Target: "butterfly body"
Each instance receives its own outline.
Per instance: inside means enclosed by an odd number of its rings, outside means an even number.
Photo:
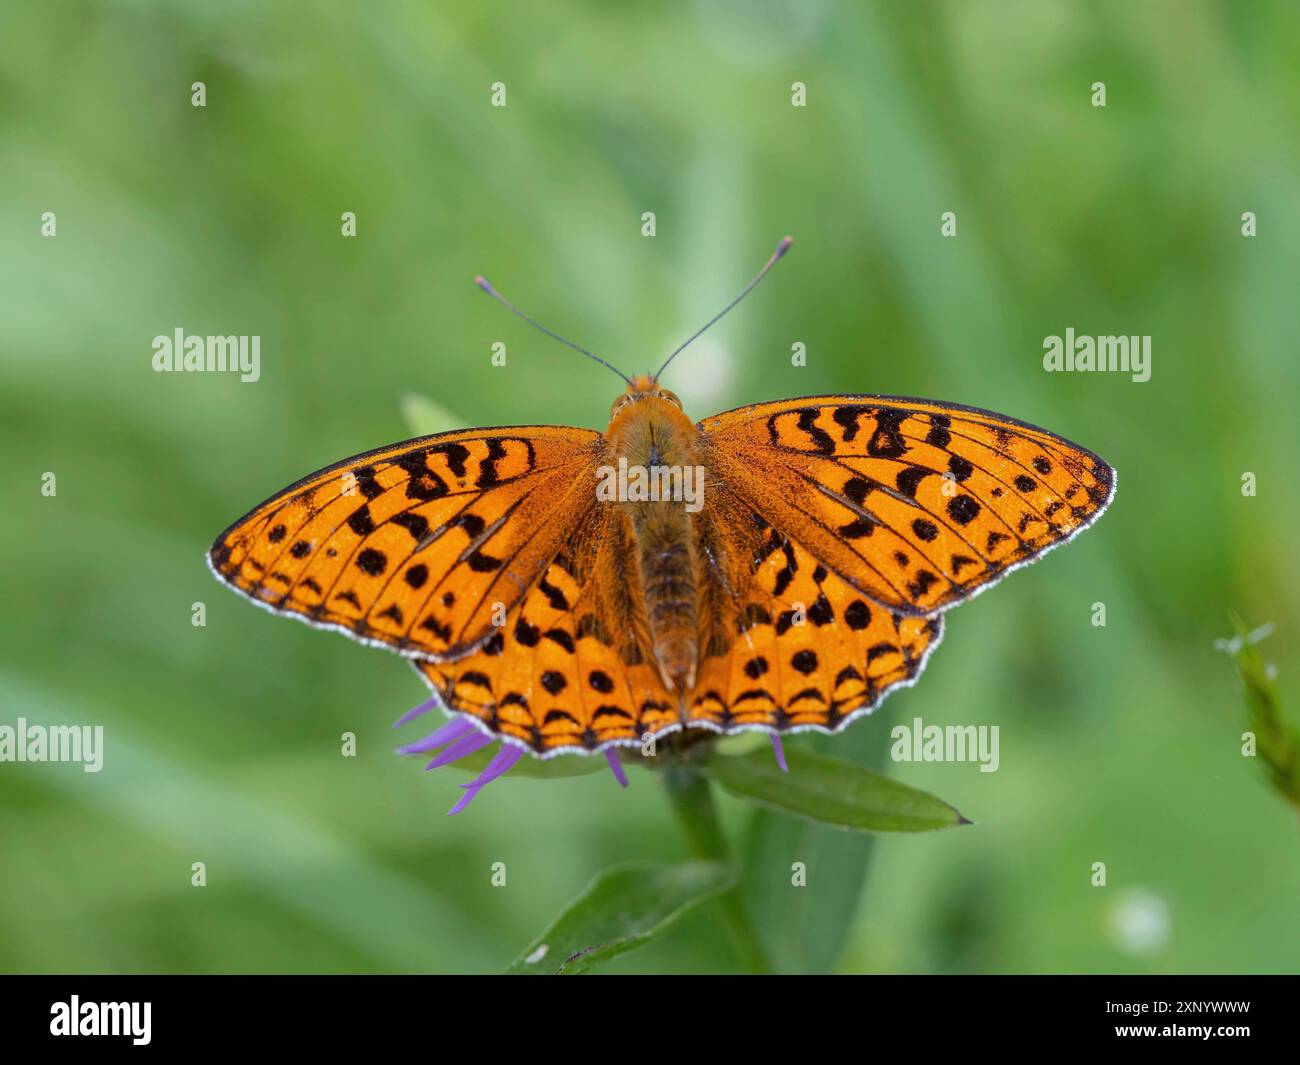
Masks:
[[[703,470],[696,446],[698,431],[682,411],[679,399],[647,377],[633,378],[626,393],[615,402],[606,436],[605,470],[631,470],[648,482],[671,489],[675,478],[678,498],[671,498],[673,493],[653,492],[658,498],[632,497],[652,494],[646,489],[637,494],[625,489],[614,501],[625,524],[624,539],[636,544],[629,571],[632,595],[644,616],[644,624],[636,627],[649,638],[639,650],[656,663],[667,691],[683,698],[694,688],[698,661],[700,576],[695,520],[681,495],[687,477],[701,497],[704,493]]]

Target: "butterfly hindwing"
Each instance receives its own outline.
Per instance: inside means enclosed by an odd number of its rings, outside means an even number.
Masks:
[[[777,731],[816,729],[833,733],[876,705],[895,687],[915,682],[942,634],[942,617],[909,616],[875,603],[812,555],[801,543],[755,513],[725,485],[717,484],[707,506],[701,532],[709,567],[700,584],[717,589],[716,615],[723,619],[723,628],[703,641],[699,678],[688,709],[691,722],[725,732],[756,727]]]
[[[621,596],[629,587],[621,570],[629,551],[620,515],[606,507],[590,512],[500,626],[478,650],[452,661],[417,660],[412,663],[448,709],[473,715],[486,729],[517,741],[543,757],[564,751],[590,752],[606,745],[634,743],[643,735],[680,727],[676,699],[664,691],[656,669],[643,657],[634,619],[636,606]]]
[[[493,616],[512,609],[593,504],[591,472],[602,438],[592,431],[557,427],[465,430],[423,438],[364,453],[313,474],[261,504],[219,536],[209,551],[209,563],[219,578],[264,607],[411,655],[455,657],[491,635]]]
[[[710,472],[771,523],[874,602],[909,615],[928,615],[948,608],[1078,532],[1100,516],[1114,494],[1115,472],[1098,456],[1050,432],[986,411],[928,401],[876,396],[830,396],[766,403],[721,414],[698,423]]]

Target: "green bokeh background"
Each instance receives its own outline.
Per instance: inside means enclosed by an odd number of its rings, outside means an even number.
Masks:
[[[790,741],[879,762],[896,722],[999,724],[1002,768],[900,763],[889,771],[952,802],[978,824],[932,836],[863,838],[797,824],[726,799],[722,813],[745,861],[745,889],[779,968],[854,971],[1295,971],[1300,968],[1300,838],[1295,817],[1239,750],[1245,714],[1228,660],[1212,648],[1232,609],[1278,630],[1265,646],[1293,712],[1297,606],[1300,187],[1300,11],[1291,3],[732,2],[516,5],[134,2],[13,7],[0,31],[0,416],[5,498],[0,720],[104,725],[106,769],[0,764],[0,969],[23,971],[499,971],[599,870],[620,859],[679,860],[685,850],[655,778],[637,770],[626,793],[605,776],[494,783],[462,817],[445,817],[465,776],[394,758],[391,723],[424,689],[398,658],[257,611],[211,580],[202,553],[219,529],[274,490],[338,458],[405,437],[400,396],[425,393],[466,426],[550,422],[603,428],[616,379],[509,318],[469,284],[481,272],[540,318],[630,370],[645,370],[727,300],[787,232],[798,244],[759,292],[676,364],[667,379],[696,417],[759,400],[850,390],[930,396],[1004,411],[1088,444],[1119,469],[1118,501],[1078,542],[954,614],[924,680],[833,741]],[[262,380],[151,372],[151,338],[176,329],[262,336]],[[1153,378],[1043,373],[1042,338],[1073,326],[1081,334],[1151,334]],[[712,904],[611,971],[708,971],[734,966]],[[957,212],[958,237],[940,238],[941,212]],[[340,237],[341,212],[357,212],[358,237]],[[342,732],[357,734],[358,757],[339,757]],[[794,861],[807,863],[808,887],[788,886]],[[57,212],[57,238],[40,237],[43,211]],[[207,82],[207,108],[190,106],[193,81]],[[1258,214],[1258,237],[1241,236],[1242,211]],[[507,84],[508,107],[490,107],[492,82]],[[495,340],[508,344],[508,367],[489,365]],[[1108,107],[1090,106],[1092,82],[1106,82]],[[790,106],[793,81],[807,84],[807,107]],[[189,886],[196,860],[207,864],[208,887]],[[57,497],[40,495],[43,472],[57,473]],[[657,236],[641,236],[642,212],[656,212]],[[791,366],[793,342],[807,344],[808,366]]]

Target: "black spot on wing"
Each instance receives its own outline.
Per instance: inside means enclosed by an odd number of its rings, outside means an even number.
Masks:
[[[961,525],[968,524],[977,517],[981,509],[979,503],[969,495],[963,494],[955,497],[948,502],[947,509],[949,514],[955,522]]]
[[[859,419],[870,412],[868,407],[855,405],[837,407],[832,416],[835,423],[842,427],[841,438],[846,443],[851,443],[856,437],[859,431]]]
[[[357,488],[367,501],[371,500],[384,493],[384,488],[380,485],[375,476],[375,469],[372,465],[359,467],[352,471],[357,483]]]
[[[471,554],[466,561],[472,571],[480,573],[492,572],[500,568],[504,564],[502,560],[478,550]]]
[[[877,457],[898,458],[903,456],[908,449],[900,427],[907,416],[903,411],[881,409],[875,413],[876,428],[867,444],[867,450],[870,455]]]
[[[869,537],[876,527],[876,523],[869,519],[860,516],[853,521],[839,527],[838,532],[841,537],[852,540]]]
[[[931,415],[931,426],[926,437],[926,442],[936,447],[946,448],[950,442],[951,436],[949,430],[951,423],[950,417],[942,415]]]
[[[381,575],[387,567],[388,562],[387,557],[383,552],[373,548],[366,548],[358,553],[355,562],[357,567],[367,574],[373,576]]]
[[[373,532],[375,527],[368,505],[364,505],[349,516],[347,523],[353,532],[360,536],[366,536]]]
[[[844,618],[851,629],[858,631],[867,628],[870,623],[871,615],[869,608],[861,599],[856,599],[845,608]]]
[[[896,476],[896,485],[900,491],[911,498],[915,498],[919,486],[922,480],[934,471],[918,466],[909,466],[900,470]]]
[[[795,653],[791,659],[791,666],[797,671],[805,675],[809,674],[816,670],[818,663],[817,655],[812,650],[804,649]]]
[[[391,523],[405,529],[417,544],[423,540],[428,532],[429,528],[428,520],[421,515],[413,512],[403,512],[393,516],[390,520]]]
[[[553,609],[563,612],[568,611],[570,607],[568,600],[561,590],[550,584],[544,576],[539,581],[537,587],[547,598],[550,605]]]
[[[926,519],[917,518],[912,522],[912,529],[917,538],[924,542],[931,542],[936,539],[938,532],[937,526],[932,522]]]
[[[819,410],[815,408],[809,408],[800,412],[797,422],[798,428],[808,436],[815,450],[823,454],[833,454],[835,447],[832,437],[823,429],[816,425],[816,420],[819,414]]]
[[[457,442],[449,442],[431,446],[427,449],[429,454],[440,454],[444,456],[451,472],[457,479],[462,479],[466,476],[467,470],[466,464],[470,454],[469,450],[464,445]]]
[[[543,636],[559,646],[569,654],[575,653],[575,644],[573,638],[567,630],[556,628],[552,628],[543,633]]]
[[[481,464],[479,475],[476,481],[476,487],[483,489],[489,488],[498,483],[499,477],[496,467],[496,463],[507,455],[504,443],[498,439],[491,439],[488,443],[488,454]]]

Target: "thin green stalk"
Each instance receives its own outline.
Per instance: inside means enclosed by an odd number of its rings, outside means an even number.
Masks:
[[[691,855],[698,859],[728,862],[732,860],[730,849],[720,826],[709,780],[696,769],[688,765],[678,764],[666,767],[662,773],[664,785],[678,820],[685,832]],[[738,959],[745,968],[756,973],[770,973],[770,967],[757,934],[746,910],[738,887],[733,887],[717,899],[723,912],[729,937]]]

